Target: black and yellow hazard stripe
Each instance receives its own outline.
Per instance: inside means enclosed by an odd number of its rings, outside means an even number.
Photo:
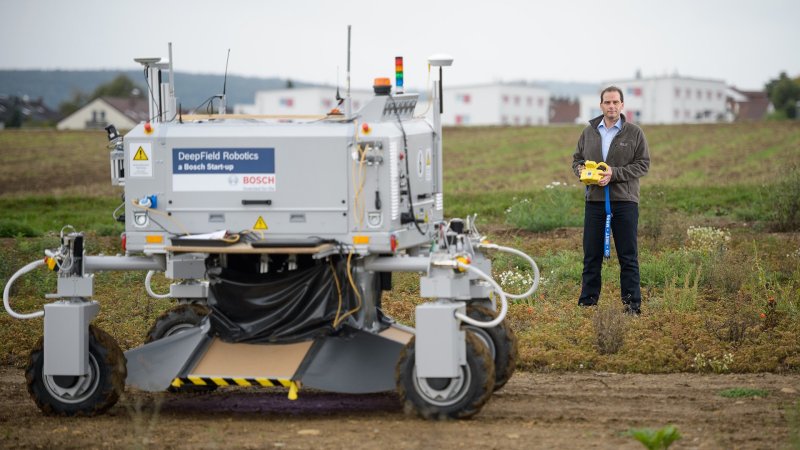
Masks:
[[[172,387],[179,388],[183,386],[235,386],[276,387],[284,387],[289,388],[289,399],[294,400],[297,398],[297,393],[301,383],[286,379],[262,378],[244,378],[212,377],[187,376],[188,377],[175,378],[171,384]]]

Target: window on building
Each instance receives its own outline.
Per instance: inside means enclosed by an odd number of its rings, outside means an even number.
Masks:
[[[501,117],[501,124],[504,125],[508,125],[508,117],[504,115],[502,116]]]
[[[515,116],[514,119],[514,123],[515,125],[519,125],[520,123],[520,118],[519,116]]]
[[[680,98],[680,94],[681,90],[680,88],[675,88],[674,90],[674,94],[675,98]]]
[[[691,117],[691,114],[689,110],[687,109],[688,110],[684,110],[684,118],[688,118],[687,119]]]
[[[503,103],[508,103],[509,101],[509,97],[507,95],[503,95],[502,98]]]
[[[680,115],[680,111],[678,109],[674,109],[674,115],[673,113],[674,119],[678,119]]]
[[[722,95],[723,95],[721,91],[717,91],[717,100],[721,100],[722,99]]]
[[[707,90],[706,92],[706,96],[707,100],[711,100],[712,96],[712,94],[710,90]]]
[[[532,118],[529,116],[527,116],[525,120],[525,125],[529,125],[528,126],[532,124]]]
[[[100,113],[100,120],[101,122],[105,122],[106,118],[106,114],[105,110],[101,110]]]
[[[526,102],[527,106],[532,106],[533,104],[533,98],[529,96],[526,98]]]
[[[518,96],[514,96],[514,103],[515,105],[519,105],[520,103],[520,97]]]
[[[685,91],[685,96],[687,99],[691,98],[691,90],[688,88],[686,88]]]
[[[702,91],[699,89],[697,89],[696,94],[696,98],[699,100],[703,99],[702,98]]]
[[[544,98],[541,98],[541,97],[537,99],[537,103],[540,108],[543,107],[544,103]]]

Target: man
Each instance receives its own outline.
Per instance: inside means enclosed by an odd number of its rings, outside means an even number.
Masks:
[[[605,188],[610,189],[611,229],[620,266],[620,279],[622,302],[626,313],[640,315],[641,296],[637,241],[639,189],[639,178],[645,175],[649,168],[650,160],[647,142],[641,128],[628,122],[622,112],[624,105],[623,92],[618,87],[610,86],[602,91],[600,105],[603,115],[591,120],[580,136],[573,158],[572,167],[575,174],[579,177],[585,161],[605,162],[609,167],[603,174],[599,184],[586,186],[586,194],[583,246],[584,252],[584,265],[581,291],[578,304],[582,306],[596,305],[600,297],[601,285],[601,270],[604,253],[604,240],[606,215],[605,198]]]

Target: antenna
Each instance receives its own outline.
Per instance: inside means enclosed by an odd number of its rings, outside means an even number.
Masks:
[[[226,94],[227,76],[229,60],[230,52],[230,47],[227,52],[225,71],[222,94],[220,97],[221,99],[219,107],[219,114],[226,114],[227,111],[226,106]]]
[[[352,115],[352,106],[350,94],[350,88],[351,84],[350,80],[351,68],[351,58],[350,54],[351,48],[351,25],[347,25],[347,30],[348,35],[347,42],[347,60],[346,83],[345,110],[346,118],[350,119]]]
[[[174,98],[175,94],[174,85],[173,63],[172,46],[172,42],[169,42],[168,45],[169,70],[169,93],[171,98]]]
[[[336,73],[337,77],[336,86],[336,96],[337,106],[341,106],[342,102],[343,103],[344,99],[341,97],[339,88],[340,84],[339,75],[339,66],[337,66],[337,70]]]

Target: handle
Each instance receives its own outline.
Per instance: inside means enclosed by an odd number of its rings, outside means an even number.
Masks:
[[[271,199],[263,200],[250,200],[244,199],[241,201],[242,205],[266,205],[268,206],[272,204],[272,200]]]

